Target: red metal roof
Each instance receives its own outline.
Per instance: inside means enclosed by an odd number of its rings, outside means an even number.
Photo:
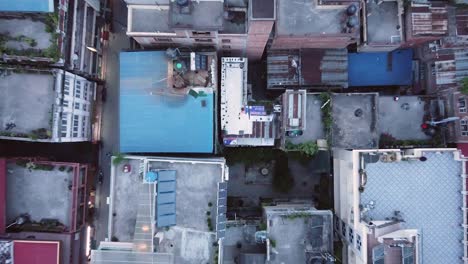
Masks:
[[[6,163],[6,159],[0,158],[0,234],[1,234],[5,233],[6,221],[6,170],[7,172]]]
[[[56,241],[33,241],[15,240],[13,248],[14,254],[13,259],[15,264],[59,264],[60,260],[60,242]]]
[[[468,157],[468,143],[457,143],[457,148],[461,151],[462,155]]]

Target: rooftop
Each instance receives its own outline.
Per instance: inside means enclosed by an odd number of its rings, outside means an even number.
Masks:
[[[78,184],[77,179],[74,175],[78,175],[77,164],[69,163],[31,162],[27,160],[12,160],[7,162],[6,167],[6,175],[4,179],[6,187],[6,224],[14,223],[15,219],[22,215],[27,214],[32,222],[40,222],[44,219],[51,219],[56,220],[60,223],[54,227],[55,232],[69,231],[73,231],[83,223],[81,222],[75,226],[76,222],[73,217],[76,203],[73,192],[78,191],[71,188]],[[19,227],[14,225],[12,226],[10,231],[36,231],[35,227],[29,223]],[[83,216],[80,211],[77,214]]]
[[[121,52],[120,57],[120,152],[143,153],[213,153],[214,130],[216,75],[216,55],[212,53],[197,53],[198,62],[191,66],[190,57],[181,56],[177,59],[171,60],[167,58],[164,51],[147,51],[143,52]],[[196,70],[191,70],[193,66]]]
[[[251,0],[250,2],[251,16],[252,19],[274,19],[275,17],[275,0]]]
[[[169,26],[169,11],[166,7],[165,9],[159,8],[146,8],[142,8],[138,6],[132,6],[128,8],[131,12],[131,17],[132,17],[130,30],[134,32],[164,32],[168,33],[173,31]]]
[[[346,25],[348,17],[346,13],[347,5],[331,5],[324,8],[315,1],[302,0],[298,1],[281,0],[277,0],[277,10],[276,33],[280,36],[304,36],[313,35],[336,34],[334,35],[349,34]],[[359,19],[357,19],[353,22],[359,23]],[[357,31],[353,31],[353,35],[358,32]],[[357,24],[355,28],[360,27]]]
[[[286,208],[264,207],[268,223],[267,228],[268,237],[272,248],[270,251],[270,261],[265,262],[270,264],[279,263],[314,263],[309,261],[323,260],[321,255],[326,252],[333,253],[332,211],[319,211],[314,208]]]
[[[411,85],[413,81],[412,67],[413,51],[410,49],[400,49],[389,53],[381,52],[355,53],[348,54],[348,68],[349,86],[355,86],[359,87],[366,86],[391,86],[396,85],[400,86]]]
[[[8,263],[21,264],[57,264],[61,262],[60,255],[60,242],[56,241],[42,241],[22,240],[4,241],[0,240],[0,257],[6,257],[4,258],[0,258]],[[10,260],[13,262],[8,262]]]
[[[382,44],[399,44],[401,41],[401,32],[403,29],[401,24],[400,26],[400,19],[399,0],[394,1],[385,1],[383,2],[369,1],[366,3],[367,11],[367,38],[369,44],[375,43]]]
[[[266,249],[264,244],[257,243],[255,239],[255,234],[258,230],[257,225],[251,224],[231,223],[233,224],[229,224],[226,230],[226,236],[223,242],[224,249],[223,250],[223,259],[222,263],[227,264],[234,264],[239,258],[243,258],[245,254],[255,254],[255,257],[261,259],[263,262],[239,262],[244,264],[253,263],[265,263],[265,255]],[[239,243],[241,244],[241,248],[238,247]]]
[[[348,87],[348,54],[346,49],[303,49],[301,50],[276,50],[268,52],[267,62],[268,84],[268,88],[283,88],[289,86],[299,86],[303,87],[320,86],[337,86]]]
[[[215,249],[212,244],[218,240],[215,230],[222,230],[217,228],[217,224],[223,224],[223,220],[217,219],[219,184],[224,181],[224,159],[178,159],[130,157],[121,164],[115,167],[114,182],[114,196],[112,205],[116,214],[112,220],[113,231],[111,235],[117,237],[120,242],[132,242],[138,244],[146,240],[153,244],[152,235],[146,238],[142,236],[142,232],[138,231],[145,216],[151,216],[153,208],[149,205],[154,204],[158,212],[155,218],[157,226],[164,223],[160,213],[164,208],[163,204],[167,204],[166,197],[160,193],[160,188],[171,187],[161,179],[155,185],[159,192],[154,201],[154,195],[147,195],[148,190],[153,189],[152,184],[144,183],[144,179],[148,179],[149,171],[159,172],[164,171],[175,171],[173,198],[175,204],[174,213],[174,223],[170,223],[165,227],[152,227],[155,237],[154,248],[157,253],[168,253],[174,255],[175,263],[182,263],[205,262],[212,260]],[[143,164],[147,164],[146,176],[140,176],[139,169]],[[132,169],[130,173],[121,172],[124,164],[130,164]],[[207,223],[207,211],[210,211],[210,224]]]
[[[462,172],[462,163],[454,159],[454,151],[423,151],[422,155],[428,159],[424,161],[414,160],[395,162],[366,162],[365,169],[367,176],[364,192],[361,193],[360,203],[365,205],[372,201],[376,205],[367,213],[371,220],[383,220],[394,216],[395,211],[399,211],[404,221],[400,223],[404,229],[418,229],[422,239],[421,245],[422,259],[424,263],[438,263],[442,262],[457,263],[463,255],[463,233],[460,225],[463,221],[463,211],[459,209],[462,203],[461,184],[460,176]]]
[[[288,137],[287,140],[294,144],[298,144],[325,138],[324,127],[322,121],[322,114],[321,107],[325,102],[321,101],[318,94],[307,94],[306,99],[305,122],[307,124],[304,130],[302,135],[293,137]]]
[[[55,100],[55,96],[54,85],[55,79],[51,72],[46,72],[42,73],[36,72],[29,72],[0,69],[0,131],[19,134],[25,134],[29,135],[33,130],[44,128],[50,131],[51,127],[50,121],[52,117],[52,111]],[[7,124],[14,124],[15,126],[7,126]]]
[[[441,2],[442,3],[428,3],[424,5],[418,4],[412,4],[409,10],[411,17],[410,26],[407,30],[409,31],[410,36],[418,37],[431,35],[436,36],[445,36],[448,32],[448,25],[449,21],[448,16],[448,7],[445,3]]]
[[[173,28],[191,28],[201,30],[217,30],[222,29],[223,25],[223,18],[224,6],[223,1],[208,1],[203,0],[196,2],[189,2],[188,6],[184,7],[180,7],[175,1],[170,3],[170,23]]]
[[[52,23],[48,20],[46,15],[43,16],[32,18],[26,16],[19,19],[17,18],[0,18],[0,40],[3,44],[0,51],[9,55],[14,55],[32,57],[40,57],[52,60],[57,60],[60,55],[59,48],[57,45],[57,36],[53,34],[57,25]]]
[[[248,100],[247,77],[247,58],[222,58],[221,83],[221,125],[224,135],[224,145],[252,145],[256,146],[265,145],[274,145],[274,141],[276,136],[275,115],[273,112],[273,101],[270,106]]]
[[[54,12],[54,0],[17,0],[13,1],[7,0],[0,0],[0,12]]]
[[[392,96],[379,96],[378,101],[378,111],[379,113],[378,118],[380,134],[384,133],[389,134],[400,140],[427,140],[431,138],[424,133],[421,128],[421,124],[426,120],[424,119],[428,106],[428,104],[421,98],[417,96],[401,96],[397,102]]]
[[[358,94],[360,93],[354,93],[352,94],[333,94],[331,99],[332,107],[332,115],[333,119],[332,130],[332,143],[333,147],[349,149],[361,149],[374,148],[378,147],[379,136],[378,132],[378,94],[374,93]]]

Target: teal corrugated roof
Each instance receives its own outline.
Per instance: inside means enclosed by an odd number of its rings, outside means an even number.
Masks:
[[[54,12],[54,0],[0,0],[0,11],[5,12]]]
[[[143,52],[121,52],[120,57],[120,152],[125,153],[212,153],[214,140],[214,95],[210,93],[206,96],[195,98],[191,96],[171,96],[158,93],[162,87],[166,87],[168,62],[163,51],[147,51]]]

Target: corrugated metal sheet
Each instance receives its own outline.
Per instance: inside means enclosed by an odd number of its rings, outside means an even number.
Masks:
[[[448,32],[448,13],[446,5],[439,5],[434,4],[430,5],[420,6],[415,6],[411,7],[411,15],[412,31],[412,35],[416,36],[421,35],[446,35]]]
[[[468,35],[468,10],[466,9],[457,9],[456,12],[456,23],[457,35]]]
[[[348,58],[346,49],[304,49],[302,50],[275,50],[270,52],[267,58],[268,84],[269,88],[289,86],[337,86],[348,87]]]

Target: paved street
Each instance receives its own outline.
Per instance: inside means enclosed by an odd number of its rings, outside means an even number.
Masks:
[[[106,203],[106,199],[109,195],[110,191],[110,158],[105,155],[109,152],[116,154],[119,150],[119,124],[118,126],[119,115],[119,51],[130,48],[130,39],[125,35],[126,29],[126,7],[123,1],[112,1],[112,10],[114,19],[112,27],[113,31],[110,35],[109,39],[108,46],[104,48],[103,54],[106,71],[105,78],[106,82],[107,94],[106,102],[103,104],[102,121],[101,136],[103,143],[99,156],[101,168],[104,174],[104,179],[102,184],[97,187],[97,194],[96,205],[97,209],[96,234],[95,238],[97,242],[104,241],[107,235],[109,208]]]

